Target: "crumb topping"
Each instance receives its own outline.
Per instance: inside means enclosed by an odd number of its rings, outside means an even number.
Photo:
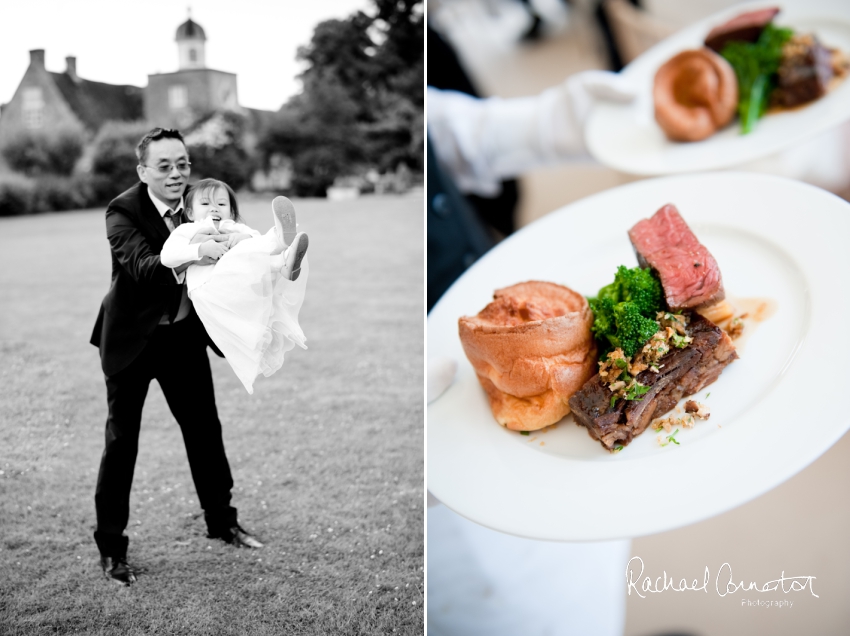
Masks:
[[[701,419],[706,420],[710,418],[710,410],[707,405],[693,400],[689,400],[685,403],[684,408],[686,413],[691,414]]]
[[[710,416],[710,411],[708,405],[692,400],[687,400],[684,406],[684,413],[681,413],[678,408],[673,414],[666,417],[655,419],[650,426],[657,432],[664,431],[668,434],[675,429],[678,432],[679,427],[689,429],[694,427],[697,419],[707,420]],[[662,446],[666,446],[669,441],[663,444],[663,435],[657,438],[659,442]]]
[[[607,385],[612,394],[610,405],[612,409],[618,399],[638,400],[651,388],[638,382],[636,376],[647,369],[657,374],[664,365],[659,365],[660,359],[674,348],[684,348],[693,341],[687,330],[690,320],[687,314],[676,314],[668,312],[658,312],[657,318],[660,328],[634,356],[627,358],[621,348],[617,348],[608,354],[605,360],[599,362],[599,373],[602,383]]]
[[[657,432],[661,431],[662,429],[667,432],[672,431],[675,427],[693,428],[695,424],[694,414],[686,413],[685,414],[675,415],[657,419],[652,422],[652,428]]]

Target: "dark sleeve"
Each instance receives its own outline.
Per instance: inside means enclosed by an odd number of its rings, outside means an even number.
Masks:
[[[106,216],[107,236],[113,253],[121,265],[136,282],[157,285],[178,285],[171,269],[161,264],[160,255],[151,248],[147,240],[129,214],[123,209],[111,206],[107,209]]]
[[[495,244],[495,240],[485,224],[457,188],[450,176],[445,173],[437,160],[429,135],[427,142],[427,304],[429,312],[437,301],[462,273]]]

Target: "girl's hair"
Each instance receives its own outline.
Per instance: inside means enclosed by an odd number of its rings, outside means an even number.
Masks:
[[[221,188],[225,189],[229,196],[231,211],[231,217],[233,221],[238,222],[242,221],[239,211],[235,193],[232,188],[225,183],[215,179],[208,178],[191,185],[186,193],[185,197],[187,213],[192,210],[192,203],[195,197],[202,194],[211,192],[217,188]]]

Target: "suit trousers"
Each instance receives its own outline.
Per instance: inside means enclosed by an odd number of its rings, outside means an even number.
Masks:
[[[223,443],[221,426],[217,413],[211,372],[201,325],[193,311],[188,318],[170,325],[159,325],[138,357],[120,372],[106,377],[108,412],[105,435],[105,448],[102,455],[95,496],[97,523],[95,538],[101,553],[105,555],[125,556],[128,539],[122,535],[128,524],[130,495],[137,452],[143,406],[151,380],[156,379],[159,383],[169,407],[181,429],[192,476],[201,506],[204,511],[210,536],[217,537],[224,535],[237,524],[237,512],[230,504],[233,482]]]

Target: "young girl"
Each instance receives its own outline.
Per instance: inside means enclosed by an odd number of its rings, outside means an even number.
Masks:
[[[273,203],[275,226],[264,235],[241,223],[234,191],[221,181],[207,178],[194,185],[186,195],[186,214],[190,221],[179,225],[166,241],[160,256],[164,266],[173,267],[208,256],[217,260],[213,266],[190,265],[185,273],[188,295],[207,331],[249,393],[253,393],[253,382],[260,373],[268,377],[282,366],[285,353],[297,345],[306,350],[305,337],[298,323],[298,316],[305,294],[308,271],[305,255],[308,244],[307,234],[295,232],[295,214],[291,202],[284,197],[277,197]],[[191,243],[193,237],[204,235],[228,234],[226,242],[208,241]]]

